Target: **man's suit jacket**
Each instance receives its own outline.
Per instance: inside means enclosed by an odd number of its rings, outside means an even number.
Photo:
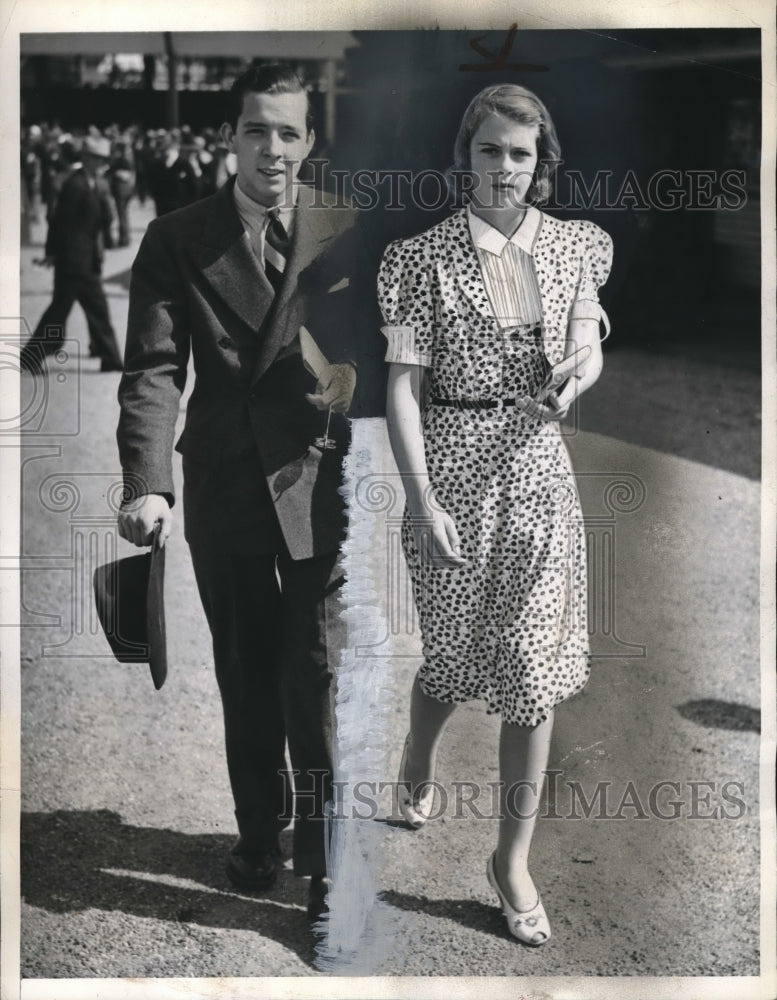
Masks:
[[[107,186],[101,179],[96,179],[91,185],[83,169],[76,169],[63,183],[49,225],[46,243],[46,255],[53,258],[58,273],[74,277],[100,274],[105,246],[111,246],[111,235],[112,213]]]
[[[132,269],[125,370],[118,392],[122,409],[117,438],[128,492],[174,494],[171,463],[174,429],[191,349],[196,376],[178,449],[183,454],[185,535],[190,544],[238,552],[275,551],[284,540],[295,559],[334,551],[342,541],[345,523],[341,486],[342,462],[350,441],[349,420],[333,413],[330,430],[337,449],[322,450],[314,443],[325,431],[327,416],[304,399],[317,380],[303,366],[299,348],[299,326],[306,325],[329,362],[353,361],[357,368],[357,394],[349,415],[364,416],[384,412],[385,370],[374,286],[374,272],[360,237],[356,211],[311,188],[300,188],[291,250],[281,291],[275,296],[242,228],[230,181],[212,197],[151,222]]]
[[[179,155],[174,162],[168,166],[163,156],[154,162],[150,180],[150,185],[158,216],[160,216],[195,202],[199,196],[199,182],[192,165],[184,156]]]

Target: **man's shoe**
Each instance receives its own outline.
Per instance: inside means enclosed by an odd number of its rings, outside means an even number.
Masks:
[[[327,895],[331,885],[331,879],[325,876],[312,876],[310,882],[307,910],[307,914],[309,921],[313,922],[317,921],[330,911],[327,902]]]
[[[282,856],[278,842],[254,851],[246,850],[239,839],[228,859],[226,867],[227,876],[236,888],[248,892],[265,890],[273,885],[276,879]]]

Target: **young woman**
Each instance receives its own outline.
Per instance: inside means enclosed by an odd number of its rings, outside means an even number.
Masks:
[[[500,745],[501,813],[497,846],[488,862],[487,877],[498,896],[512,935],[526,944],[539,945],[550,939],[550,926],[527,864],[549,751],[554,706],[581,690],[588,677],[585,541],[577,490],[559,425],[575,398],[597,380],[601,369],[600,320],[607,324],[596,293],[610,271],[611,239],[590,221],[558,221],[534,207],[548,198],[561,151],[549,113],[534,94],[517,85],[496,85],[479,92],[465,113],[455,144],[454,171],[467,178],[468,206],[421,235],[389,245],[381,265],[379,291],[390,365],[387,419],[392,446],[406,492],[403,544],[421,625],[424,659],[411,691],[410,726],[400,769],[400,807],[410,826],[422,826],[432,811],[435,756],[444,727],[457,702],[480,698],[502,718]]]

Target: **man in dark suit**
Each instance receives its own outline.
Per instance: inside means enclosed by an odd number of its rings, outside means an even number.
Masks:
[[[232,87],[233,110],[221,136],[237,160],[237,176],[211,197],[151,222],[133,267],[118,441],[129,498],[119,517],[120,534],[137,545],[148,544],[156,521],[169,535],[173,497],[171,456],[176,418],[191,350],[197,375],[177,449],[183,455],[185,532],[213,642],[215,666],[224,710],[227,759],[240,835],[226,864],[229,877],[240,889],[263,889],[272,883],[279,860],[278,832],[289,822],[291,800],[284,751],[286,739],[295,779],[294,874],[311,876],[309,914],[315,918],[325,909],[324,805],[332,790],[330,678],[344,630],[336,601],[342,576],[337,561],[346,526],[340,486],[350,432],[347,417],[381,412],[383,368],[373,281],[354,209],[297,182],[297,174],[314,141],[307,97],[295,73],[280,65],[266,65],[247,71]],[[300,334],[304,325],[327,362],[314,377],[302,361]]]
[[[54,291],[52,301],[41,318],[30,340],[21,350],[20,359],[22,369],[35,372],[43,370],[45,356],[59,349],[65,338],[65,324],[73,305],[77,300],[86,315],[90,340],[90,355],[101,358],[101,371],[116,371],[122,368],[121,357],[102,284],[101,273],[105,247],[112,247],[111,231],[112,215],[107,186],[101,175],[109,161],[110,145],[108,140],[89,136],[84,140],[80,160],[73,163],[60,191],[49,225],[43,264],[54,267]]]
[[[125,247],[130,245],[129,203],[134,190],[134,182],[135,174],[131,151],[131,144],[129,139],[119,139],[115,144],[107,174],[109,181],[109,189],[115,205],[118,224],[118,247]]]
[[[163,215],[192,203],[200,197],[200,182],[187,153],[183,148],[181,132],[175,129],[163,137],[156,156],[153,161],[149,181],[155,204],[157,217]]]

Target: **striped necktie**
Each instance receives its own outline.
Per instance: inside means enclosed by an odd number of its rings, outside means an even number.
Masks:
[[[264,254],[265,272],[276,293],[278,292],[282,283],[283,275],[289,250],[289,237],[279,217],[280,209],[276,207],[267,211],[268,223],[265,238]]]

